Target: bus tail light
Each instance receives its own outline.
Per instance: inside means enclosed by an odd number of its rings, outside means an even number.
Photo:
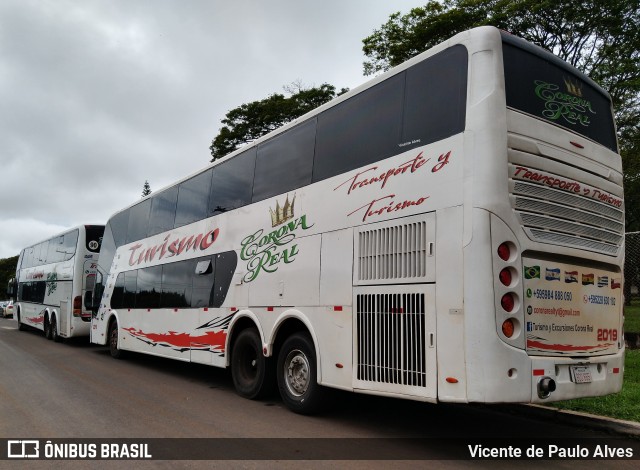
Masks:
[[[515,325],[513,319],[509,318],[502,323],[502,331],[505,336],[505,337],[510,338],[514,335],[515,329]]]
[[[513,278],[511,271],[509,268],[504,268],[500,271],[499,278],[500,280],[503,285],[507,287],[511,285]]]
[[[507,293],[502,296],[501,301],[501,305],[503,309],[507,312],[512,312],[515,306],[515,299],[513,294],[511,293]]]
[[[80,296],[75,296],[73,302],[73,315],[76,316],[81,316],[82,314],[82,297]]]
[[[511,250],[508,243],[504,242],[503,241],[498,247],[497,251],[498,255],[503,261],[507,261],[510,259],[511,255]]]

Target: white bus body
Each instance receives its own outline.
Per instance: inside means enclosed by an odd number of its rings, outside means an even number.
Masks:
[[[84,294],[94,288],[98,257],[104,226],[98,225],[81,225],[21,251],[17,267],[17,297],[14,316],[17,320],[21,330],[26,326],[42,330],[47,338],[58,341],[63,338],[88,336],[90,330],[91,312],[85,309],[82,301]]]
[[[107,225],[99,265],[106,275],[104,295],[92,323],[91,342],[109,345],[115,357],[127,350],[231,368],[236,388],[242,396],[257,398],[275,375],[284,403],[294,411],[311,412],[322,400],[318,384],[339,389],[428,401],[467,402],[541,402],[612,393],[621,389],[624,351],[621,296],[624,218],[621,161],[617,149],[610,99],[596,84],[555,57],[489,26],[460,34],[192,176],[113,216]]]

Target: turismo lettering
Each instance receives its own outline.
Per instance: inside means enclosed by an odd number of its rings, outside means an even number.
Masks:
[[[142,244],[138,243],[129,248],[130,253],[129,264],[131,266],[138,265],[161,259],[180,255],[190,250],[195,251],[203,251],[209,248],[217,239],[219,235],[219,228],[207,232],[180,238],[171,239],[172,234],[167,235],[161,244],[145,248]]]
[[[396,195],[392,194],[374,200],[348,214],[350,216],[364,209],[364,214],[362,220],[364,222],[370,217],[377,216],[403,210],[413,206],[417,206],[422,204],[430,197],[428,196],[421,197],[416,200],[406,200],[402,202],[396,203],[394,199]],[[391,201],[382,203],[380,202],[391,198]]]

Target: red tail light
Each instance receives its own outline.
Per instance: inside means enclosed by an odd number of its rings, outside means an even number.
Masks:
[[[501,282],[504,286],[510,286],[512,282],[512,274],[509,268],[506,268],[502,269],[499,275],[499,278]]]
[[[507,293],[502,296],[501,301],[501,305],[503,309],[507,312],[509,312],[513,311],[515,305],[515,301],[514,297],[512,293]]]
[[[501,244],[500,244],[497,250],[498,256],[504,261],[508,261],[511,255],[511,251],[509,246],[506,242]]]
[[[504,335],[508,338],[512,337],[515,331],[515,327],[514,323],[512,319],[508,319],[503,322],[502,327],[502,331]]]
[[[76,316],[81,316],[82,314],[82,297],[80,296],[75,296],[73,302],[73,315]]]

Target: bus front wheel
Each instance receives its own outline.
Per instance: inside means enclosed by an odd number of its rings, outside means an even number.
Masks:
[[[108,333],[109,348],[111,356],[116,359],[120,359],[124,357],[124,353],[118,346],[119,332],[118,328],[118,324],[116,320],[115,320],[110,323]]]
[[[284,404],[292,411],[301,414],[312,414],[319,411],[325,403],[326,391],[317,382],[317,364],[314,345],[308,335],[301,333],[295,333],[287,339],[280,350],[278,357],[277,374],[278,388]]]
[[[254,328],[249,328],[240,332],[232,347],[231,364],[231,369],[234,386],[237,393],[241,396],[250,399],[257,399],[267,394],[271,388],[273,382],[271,361],[262,354],[262,345],[259,333]]]
[[[26,329],[26,325],[24,325],[21,321],[21,317],[19,309],[17,312],[18,330],[21,331],[25,331]]]

